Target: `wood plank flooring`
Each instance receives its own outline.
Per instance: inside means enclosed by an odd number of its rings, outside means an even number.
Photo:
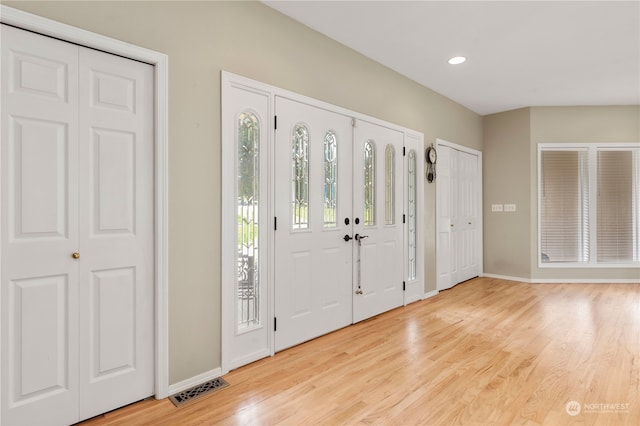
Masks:
[[[357,424],[490,425],[640,425],[640,284],[529,284],[486,278],[478,278],[461,284],[434,297],[384,314],[311,341],[231,372],[224,377],[232,386],[176,408],[167,399],[143,401],[90,420],[86,425],[201,425],[224,424],[259,425]],[[567,412],[567,405],[572,400],[580,411]]]

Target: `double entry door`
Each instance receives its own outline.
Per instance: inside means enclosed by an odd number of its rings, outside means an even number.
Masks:
[[[152,395],[154,386],[153,167],[153,66],[140,63],[2,25],[2,97],[0,245],[1,401],[0,424],[71,424]]]
[[[403,133],[398,131],[286,98],[276,97],[277,127],[275,141],[275,212],[276,218],[275,243],[275,351],[286,348],[402,305],[403,301]]]

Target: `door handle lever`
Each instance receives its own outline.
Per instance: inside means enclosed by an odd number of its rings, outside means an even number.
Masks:
[[[366,235],[355,234],[355,237],[356,241],[359,241],[363,239],[369,237]]]
[[[343,239],[345,239],[343,240],[347,242],[350,241],[352,239],[353,239],[350,235],[346,234]],[[357,237],[356,238],[357,240]]]

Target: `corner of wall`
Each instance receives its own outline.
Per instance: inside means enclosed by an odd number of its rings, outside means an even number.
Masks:
[[[530,231],[531,211],[530,185],[531,173],[530,144],[531,134],[530,117],[531,113],[529,108],[516,109],[483,117],[483,168],[484,262],[484,273],[491,274],[527,278],[531,277],[531,256]],[[515,211],[510,212],[504,211],[504,205],[515,205]],[[493,205],[502,206],[502,211],[498,212],[492,210]]]

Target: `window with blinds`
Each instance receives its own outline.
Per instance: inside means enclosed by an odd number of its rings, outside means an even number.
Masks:
[[[547,266],[567,264],[584,265],[606,264],[625,265],[640,262],[640,148],[588,145],[556,146],[545,143],[539,150],[539,219],[540,263]]]
[[[586,151],[544,151],[541,157],[542,180],[541,197],[541,259],[542,263],[561,262],[589,262],[589,184],[587,176],[588,162],[588,156]]]
[[[632,177],[633,173],[632,151],[599,151],[597,157],[597,182],[598,188],[597,231],[597,263],[626,263],[634,261],[634,252],[633,248],[634,238],[634,210],[638,210],[637,206],[633,206],[634,202]]]

